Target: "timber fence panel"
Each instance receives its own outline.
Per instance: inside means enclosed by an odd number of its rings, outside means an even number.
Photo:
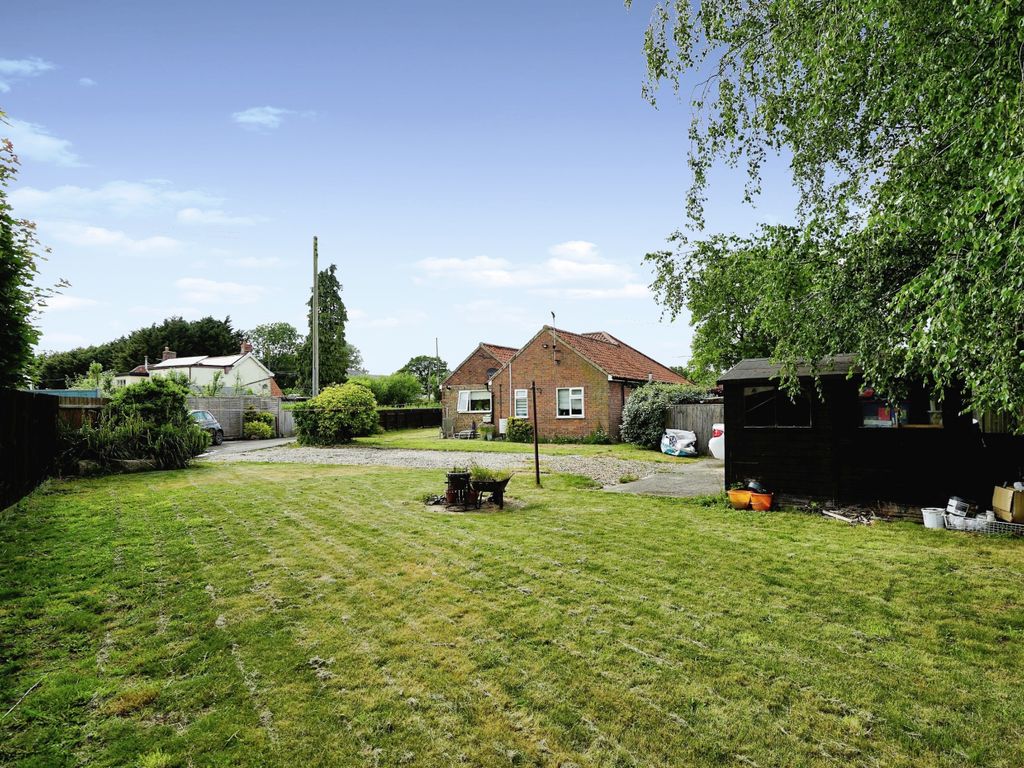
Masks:
[[[281,415],[280,398],[252,396],[229,396],[227,397],[189,397],[189,409],[194,410],[204,410],[210,412],[220,424],[226,439],[237,439],[243,436],[243,416],[249,406],[257,410],[271,412],[275,417],[275,435],[281,434]]]
[[[29,493],[54,470],[59,449],[58,434],[58,397],[13,390],[0,390],[0,509],[7,508]]]
[[[95,426],[103,407],[107,404],[108,399],[100,397],[83,397],[59,395],[59,418],[64,425],[75,430],[79,429],[86,423]]]
[[[708,442],[712,435],[712,425],[716,423],[724,423],[724,403],[695,403],[693,404],[683,404],[670,406],[666,419],[666,427],[674,429],[688,430],[696,433],[698,452],[703,455],[708,455]]]
[[[440,408],[407,408],[403,409],[395,408],[393,409],[378,409],[381,426],[385,431],[420,428],[435,427],[441,427],[442,412]]]

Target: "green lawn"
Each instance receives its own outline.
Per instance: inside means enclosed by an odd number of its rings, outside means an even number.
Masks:
[[[356,438],[355,444],[383,448],[402,448],[426,450],[517,453],[533,453],[533,444],[507,442],[503,440],[487,441],[482,439],[468,440],[445,439],[439,438],[439,429],[432,428],[391,431],[365,438]],[[683,463],[696,460],[665,455],[657,451],[641,449],[626,443],[607,445],[563,444],[541,443],[538,451],[543,455],[577,455],[672,463]]]
[[[237,464],[53,484],[0,516],[0,716],[37,682],[37,686],[0,724],[0,764],[43,766],[636,766],[1018,766],[1024,763],[1024,543],[939,532],[908,524],[855,527],[795,513],[762,514],[584,490],[570,477],[550,477],[541,491],[517,476],[508,490],[526,506],[503,514],[448,514],[421,506],[420,495],[441,490],[443,473],[326,466]]]

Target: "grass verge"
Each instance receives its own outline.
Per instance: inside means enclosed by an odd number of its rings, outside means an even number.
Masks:
[[[1024,614],[1019,596],[1024,555],[1021,542],[936,532],[908,524],[850,527],[812,516],[741,512],[671,500],[583,491],[575,478],[548,477],[542,490],[517,476],[508,491],[526,506],[503,514],[446,514],[423,506],[420,499],[443,488],[443,473],[334,466],[234,464],[52,484],[0,515],[0,714],[39,683],[0,723],[0,764],[34,766],[126,766],[549,765],[606,766],[757,765],[1014,766],[1024,764]]]
[[[425,429],[397,430],[363,438],[356,438],[354,444],[368,447],[447,451],[461,451],[507,453],[533,453],[533,443],[515,443],[502,440],[488,441],[482,439],[468,440],[440,439],[437,427]],[[627,443],[604,445],[541,443],[538,448],[541,455],[575,455],[668,463],[687,463],[698,459],[668,456],[657,451],[642,449]]]

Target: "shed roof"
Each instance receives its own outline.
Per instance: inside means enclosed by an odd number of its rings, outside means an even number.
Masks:
[[[718,382],[774,379],[779,378],[782,366],[771,362],[771,358],[749,358],[739,362],[719,377]],[[850,354],[840,354],[816,363],[802,362],[797,365],[797,375],[801,377],[820,376],[846,376],[852,370],[858,370],[854,356]]]

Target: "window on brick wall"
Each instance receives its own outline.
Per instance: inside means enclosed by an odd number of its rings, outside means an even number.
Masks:
[[[569,388],[557,388],[556,395],[557,417],[562,418],[583,418],[584,414],[584,387],[571,387]]]
[[[491,412],[491,393],[485,390],[460,390],[458,397],[457,409],[459,413]]]
[[[516,389],[514,393],[514,416],[517,418],[528,418],[528,389]]]

